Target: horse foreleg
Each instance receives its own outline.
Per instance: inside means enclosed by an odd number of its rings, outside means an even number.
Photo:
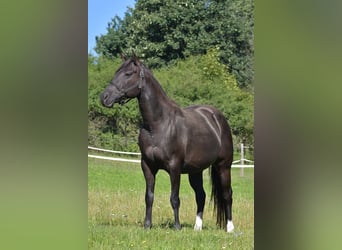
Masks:
[[[151,170],[144,160],[142,160],[141,163],[142,169],[144,174],[146,185],[145,199],[146,209],[144,224],[144,228],[146,229],[150,229],[152,225],[152,208],[154,199],[154,195],[155,179],[156,171],[151,171]]]
[[[170,199],[171,205],[173,209],[175,222],[175,228],[178,230],[182,229],[179,221],[179,213],[180,201],[179,197],[180,179],[180,170],[172,170],[174,171],[170,171],[171,189],[171,194]]]
[[[197,208],[196,219],[195,223],[194,230],[202,230],[203,222],[203,213],[205,202],[206,196],[205,192],[203,188],[203,180],[202,171],[201,173],[193,174],[189,174],[189,181],[191,186],[195,192]]]

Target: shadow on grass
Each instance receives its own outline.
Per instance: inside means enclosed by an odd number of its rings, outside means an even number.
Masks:
[[[164,229],[166,228],[167,229],[175,229],[174,225],[175,225],[174,221],[169,219],[167,219],[160,223],[152,225],[154,226],[152,227]],[[187,223],[181,223],[181,227],[184,228],[193,228],[194,225]]]
[[[142,228],[140,229],[145,230],[143,225],[143,221],[137,221],[134,223],[124,220],[108,221],[104,220],[96,223],[97,226],[106,227],[114,227],[118,226],[122,227],[122,226]],[[161,230],[169,229],[177,231],[174,226],[174,221],[170,219],[166,219],[159,223],[153,223],[151,230],[152,229],[163,229]],[[185,222],[186,223],[181,223],[182,230],[183,229],[191,229],[191,231],[194,227],[194,224],[192,224]],[[203,230],[220,230],[220,228],[216,226],[207,226],[203,225]]]

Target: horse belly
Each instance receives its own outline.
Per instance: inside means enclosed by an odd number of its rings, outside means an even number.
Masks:
[[[187,149],[185,156],[185,166],[190,166],[194,168],[201,169],[203,169],[209,167],[212,163],[216,161],[220,148],[215,145],[211,145],[207,143],[199,143],[192,146],[188,146]]]

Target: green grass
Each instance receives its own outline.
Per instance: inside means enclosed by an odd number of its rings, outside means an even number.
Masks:
[[[210,186],[208,170],[204,172],[204,185],[207,195],[203,223],[203,230],[199,232],[193,230],[196,213],[196,205],[194,193],[189,184],[187,175],[182,175],[180,194],[181,205],[180,210],[181,231],[173,230],[173,212],[169,201],[170,191],[170,183],[168,174],[164,171],[159,171],[156,179],[155,196],[153,208],[153,226],[151,230],[143,230],[143,224],[145,209],[144,195],[145,189],[145,181],[139,164],[107,161],[95,159],[88,159],[88,249],[254,249],[254,169],[245,169],[245,177],[239,177],[240,169],[232,169],[233,205],[233,220],[235,227],[235,233],[229,234],[215,225],[216,219],[213,213],[213,206],[210,202]]]

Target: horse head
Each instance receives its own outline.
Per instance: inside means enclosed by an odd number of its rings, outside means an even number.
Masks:
[[[102,105],[106,107],[113,107],[114,103],[118,103],[123,104],[136,97],[140,94],[142,86],[144,79],[144,74],[143,65],[135,55],[131,58],[124,58],[124,62],[116,72],[113,78],[100,97]]]

